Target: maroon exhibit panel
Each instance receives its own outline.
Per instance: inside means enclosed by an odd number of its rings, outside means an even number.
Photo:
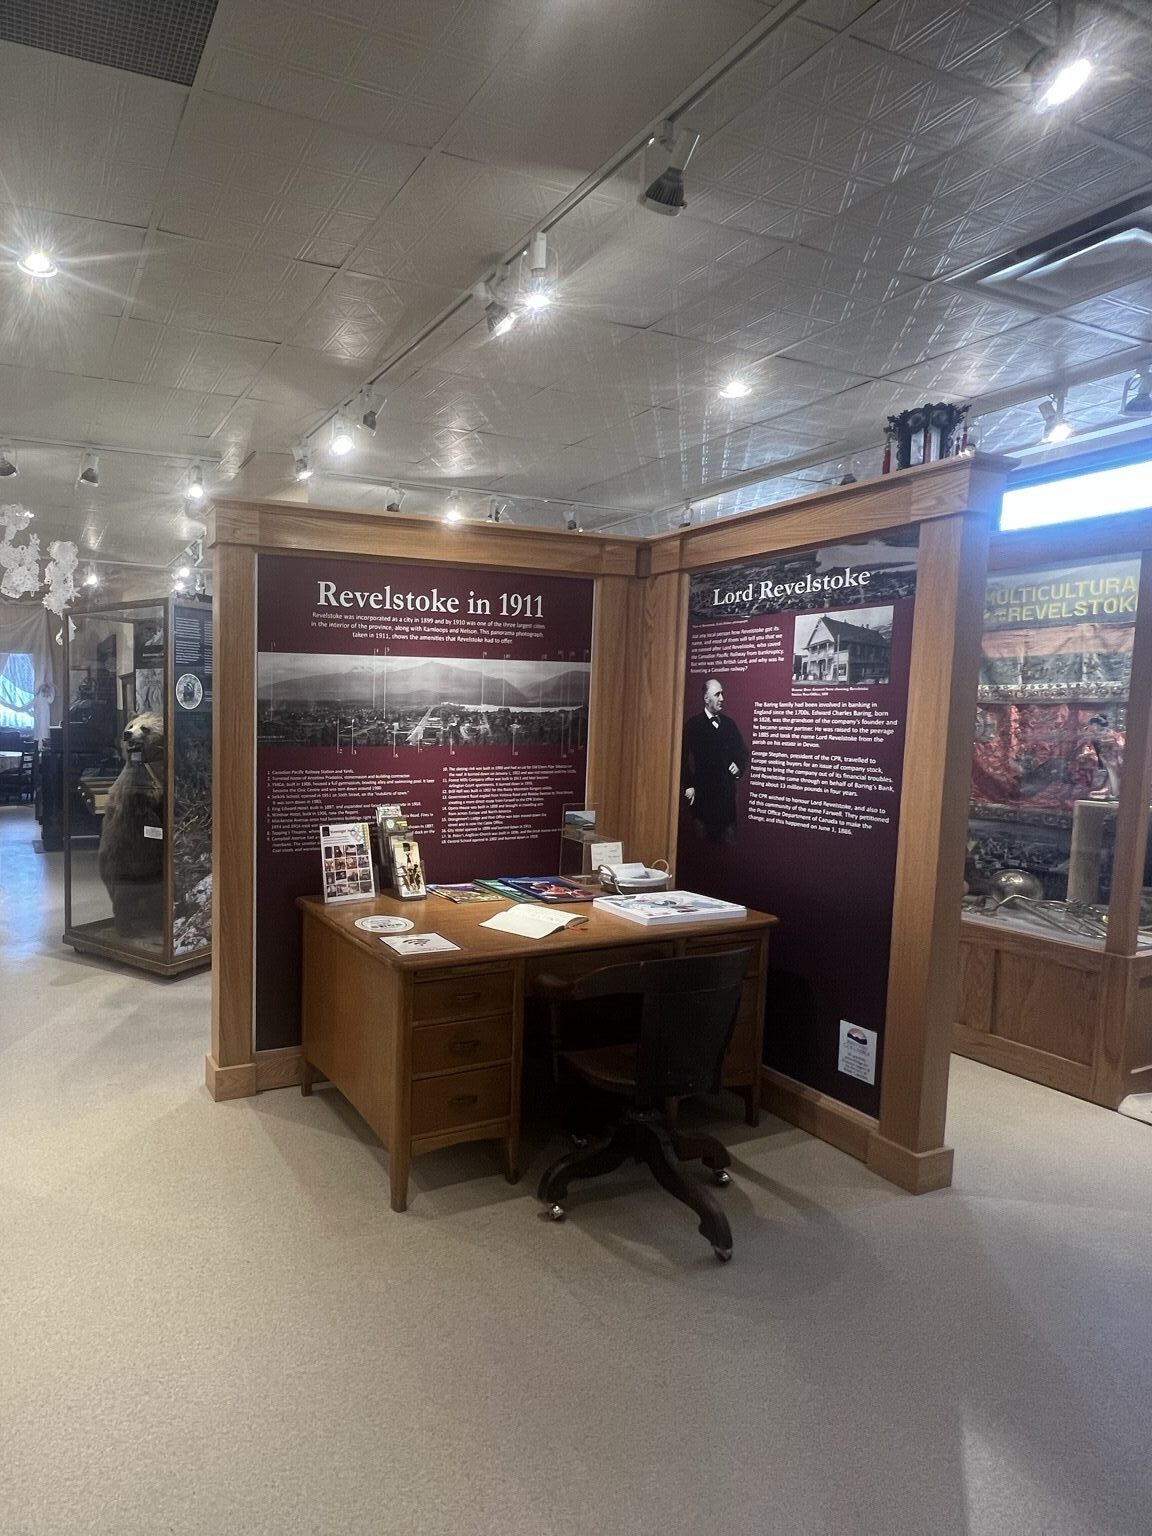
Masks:
[[[771,559],[755,559],[698,573],[692,578],[684,707],[677,884],[770,911],[781,919],[772,936],[765,1042],[766,1064],[870,1114],[878,1112],[917,557],[916,531],[912,530]]]
[[[460,882],[479,876],[550,874],[558,869],[563,810],[584,801],[594,583],[586,579],[312,555],[260,555],[258,566],[256,946],[256,1047],[265,1050],[299,1042],[299,918],[294,898],[321,890],[319,826],[327,821],[372,820],[378,803],[399,803],[410,820],[430,882]]]

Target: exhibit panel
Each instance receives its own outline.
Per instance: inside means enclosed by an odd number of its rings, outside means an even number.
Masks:
[[[65,941],[78,950],[95,953],[162,975],[174,975],[211,963],[211,718],[212,690],[211,609],[207,600],[169,598],[73,613],[65,627],[64,662],[67,692],[62,727],[62,759],[65,870]]]
[[[1152,692],[1152,528],[1146,514],[1079,529],[999,535],[991,548],[973,746],[955,1048],[961,1054],[1111,1107],[1149,1087],[1148,991],[1152,968],[1152,869],[1148,850],[1149,709]]]

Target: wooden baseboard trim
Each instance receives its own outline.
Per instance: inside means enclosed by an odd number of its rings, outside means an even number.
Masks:
[[[862,1161],[866,1161],[869,1141],[876,1132],[878,1121],[771,1068],[762,1068],[760,1094],[763,1108]]]
[[[205,1057],[205,1083],[213,1099],[220,1102],[253,1096],[257,1092],[256,1063],[250,1062],[221,1068],[210,1054]]]
[[[303,1079],[303,1057],[299,1046],[257,1051],[255,1055],[255,1092],[261,1092],[270,1089],[299,1086]],[[322,1080],[314,1076],[314,1081]]]
[[[870,1170],[910,1193],[920,1194],[948,1187],[952,1183],[953,1160],[953,1148],[942,1147],[923,1152],[916,1152],[888,1140],[875,1131],[869,1141],[865,1160]]]
[[[953,1035],[953,1051],[957,1054],[1005,1072],[1020,1076],[1053,1089],[1086,1099],[1093,1099],[1091,1066],[960,1024],[955,1024]]]

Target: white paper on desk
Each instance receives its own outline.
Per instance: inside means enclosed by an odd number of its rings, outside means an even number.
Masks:
[[[430,934],[409,934],[397,937],[384,937],[380,940],[401,956],[418,955],[442,951],[456,951],[461,947],[435,932]]]
[[[590,848],[590,859],[592,870],[596,871],[606,865],[615,865],[623,862],[623,844],[618,841],[593,843]]]
[[[520,903],[494,915],[479,925],[503,932],[530,938],[542,938],[560,930],[575,922],[586,921],[585,915],[552,908],[538,907]]]

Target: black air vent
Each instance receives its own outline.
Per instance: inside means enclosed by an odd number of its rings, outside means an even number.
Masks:
[[[193,83],[218,0],[0,0],[0,40],[7,41],[185,85]]]

